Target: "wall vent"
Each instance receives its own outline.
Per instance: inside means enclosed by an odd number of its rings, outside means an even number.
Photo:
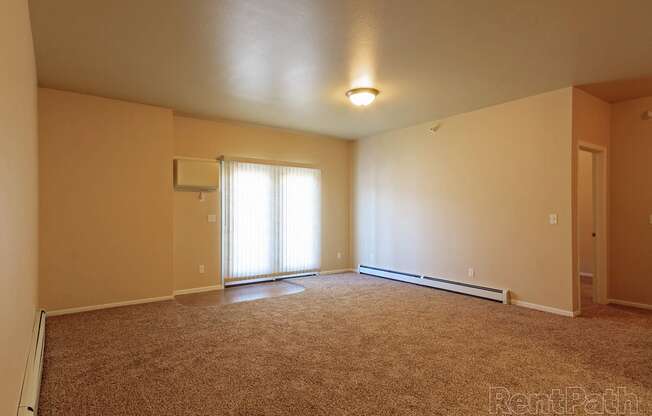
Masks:
[[[505,304],[509,303],[509,291],[506,289],[500,289],[449,280],[422,275],[391,270],[375,267],[363,265],[359,265],[358,270],[360,274],[390,279],[443,290],[501,302]]]

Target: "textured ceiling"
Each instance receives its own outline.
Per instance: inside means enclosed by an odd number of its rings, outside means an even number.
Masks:
[[[566,86],[652,75],[652,0],[437,0],[430,1],[312,0],[30,0],[40,85],[157,105],[206,118],[227,118],[352,138],[435,119]],[[352,108],[343,93],[351,87],[372,85],[382,90],[376,102],[368,108]]]

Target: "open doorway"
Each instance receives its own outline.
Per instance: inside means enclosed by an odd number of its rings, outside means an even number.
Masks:
[[[585,310],[597,303],[596,288],[594,284],[595,268],[595,246],[594,241],[596,237],[594,215],[594,196],[593,175],[594,171],[593,162],[593,153],[580,149],[578,156],[578,221],[579,261],[580,288],[581,296],[581,309]]]
[[[581,143],[578,150],[577,171],[577,236],[578,270],[577,277],[579,302],[581,311],[585,311],[597,304],[607,304],[607,202],[606,149],[596,145],[585,143]]]

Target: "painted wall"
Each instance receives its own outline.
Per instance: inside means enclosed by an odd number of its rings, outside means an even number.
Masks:
[[[574,140],[578,142],[587,142],[607,148],[610,146],[610,131],[611,105],[604,101],[577,88],[573,88],[573,132]]]
[[[27,2],[23,0],[9,0],[3,3],[0,15],[0,60],[2,68],[0,80],[0,332],[2,339],[0,346],[0,415],[12,415],[16,414],[37,303],[38,247],[37,243],[38,231],[37,223],[38,191],[36,77],[32,39]]]
[[[322,270],[337,270],[351,267],[349,252],[349,220],[350,158],[351,142],[322,136],[235,122],[202,120],[186,117],[174,116],[175,155],[188,157],[215,158],[221,155],[311,164],[322,169]],[[220,252],[220,225],[207,222],[207,214],[212,213],[219,214],[218,193],[208,193],[204,202],[199,201],[197,192],[174,192],[174,269],[176,290],[216,285],[221,280],[219,258],[216,254]],[[206,264],[206,273],[200,274],[198,270],[198,264]]]
[[[572,311],[572,240],[571,195],[572,124],[571,113],[572,89],[568,88],[515,101],[441,120],[441,127],[434,135],[428,130],[434,123],[426,123],[359,140],[354,150],[354,232],[355,262],[509,289],[514,299]],[[548,225],[549,213],[558,213],[558,225]],[[467,269],[475,268],[475,278],[467,277]]]
[[[48,311],[172,295],[174,290],[213,286],[219,282],[219,223],[207,223],[208,213],[219,214],[218,193],[207,193],[205,202],[199,201],[197,192],[173,192],[172,163],[174,155],[211,158],[221,155],[248,157],[315,164],[322,169],[323,201],[323,237],[322,269],[327,270],[350,268],[349,237],[350,142],[326,137],[232,122],[205,121],[186,117],[176,117],[168,109],[43,88],[39,90],[40,134],[41,305]],[[205,273],[199,273],[198,264],[205,264]]]
[[[40,302],[45,309],[52,310],[171,295],[173,287],[172,258],[173,197],[172,188],[173,121],[171,110],[50,89],[39,89],[40,192]]]
[[[652,305],[652,227],[649,217],[652,213],[652,120],[641,120],[642,113],[652,109],[652,97],[639,99],[612,104],[611,130],[612,140],[610,160],[610,237],[610,278],[609,298]]]
[[[593,156],[590,152],[584,151],[579,151],[578,179],[578,208],[580,259],[580,273],[593,274],[595,253],[592,235],[594,231],[593,219],[594,215],[593,210]]]

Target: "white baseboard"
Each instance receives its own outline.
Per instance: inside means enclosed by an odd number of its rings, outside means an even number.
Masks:
[[[42,375],[43,361],[45,342],[45,327],[47,315],[44,310],[38,310],[35,319],[29,350],[19,401],[17,415],[20,416],[33,416],[38,414],[38,407],[40,392]]]
[[[591,277],[591,278],[593,277],[593,273],[585,272],[581,272],[578,274],[582,277]]]
[[[71,314],[89,311],[104,309],[148,303],[155,302],[171,300],[173,299],[173,295],[159,297],[138,299],[120,302],[106,304],[86,306],[81,307],[47,311],[47,316],[55,316]]]
[[[578,311],[572,311],[560,309],[543,305],[536,304],[528,302],[517,300],[511,300],[511,304],[518,306],[540,311],[568,317],[574,317],[579,315],[581,313]]]
[[[224,288],[220,285],[213,285],[211,286],[201,287],[185,289],[175,290],[173,293],[174,296],[188,294],[201,293],[205,292],[218,290],[222,290]]]
[[[322,275],[327,275],[338,274],[355,272],[355,270],[353,269],[333,269],[335,270],[330,270],[320,271],[319,274]]]
[[[634,302],[615,299],[608,299],[608,303],[613,304],[638,308],[650,310],[652,310],[652,305],[648,304]]]

